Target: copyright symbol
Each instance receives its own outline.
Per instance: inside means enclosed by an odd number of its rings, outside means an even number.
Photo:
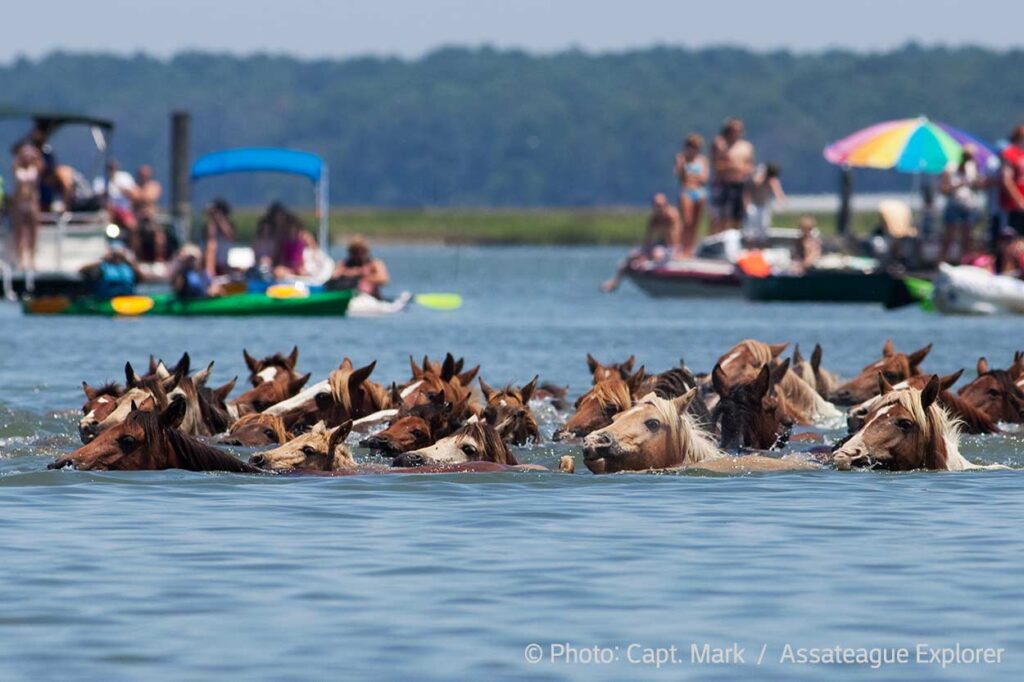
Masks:
[[[526,646],[524,652],[524,656],[526,661],[531,664],[539,663],[543,658],[543,647],[539,644],[533,643]]]

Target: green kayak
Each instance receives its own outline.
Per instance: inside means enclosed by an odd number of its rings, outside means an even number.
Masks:
[[[26,314],[92,315],[97,316],[344,316],[353,295],[353,290],[311,293],[305,296],[284,298],[272,297],[262,293],[245,293],[214,298],[181,301],[172,294],[162,294],[150,296],[127,296],[104,300],[82,298],[50,297],[37,298],[24,301],[23,309]]]

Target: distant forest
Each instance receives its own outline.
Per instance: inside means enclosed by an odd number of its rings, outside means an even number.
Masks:
[[[222,147],[255,145],[288,146],[321,154],[330,161],[332,204],[402,206],[526,206],[640,204],[655,190],[673,191],[672,160],[682,137],[693,129],[710,139],[726,115],[742,116],[760,159],[779,162],[789,192],[821,192],[835,189],[837,171],[821,158],[827,142],[878,120],[926,114],[994,141],[1024,117],[1023,51],[999,52],[975,48],[925,48],[912,45],[890,52],[759,53],[730,48],[691,50],[664,47],[605,55],[571,51],[546,56],[490,49],[440,49],[419,59],[369,58],[302,60],[289,57],[183,53],[170,59],[58,53],[37,60],[21,59],[0,66],[0,106],[81,111],[112,118],[118,126],[113,146],[126,168],[151,161],[161,179],[168,177],[169,115],[174,108],[192,111],[192,157]],[[223,193],[238,203],[256,203],[274,196],[297,197],[302,186],[261,177],[227,181],[203,191]],[[880,172],[864,172],[857,177],[858,189],[906,189],[908,178]]]

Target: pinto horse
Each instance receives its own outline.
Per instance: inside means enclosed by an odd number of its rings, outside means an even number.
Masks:
[[[983,468],[968,461],[960,454],[958,446],[958,429],[956,423],[938,403],[941,386],[940,377],[932,375],[923,389],[910,388],[892,389],[884,377],[876,379],[881,397],[866,417],[862,428],[839,445],[833,453],[832,460],[837,469],[874,468],[896,471],[907,471],[921,469],[958,471]]]
[[[726,456],[715,448],[712,435],[701,429],[687,412],[688,403],[696,396],[696,388],[686,394],[668,401],[650,393],[624,413],[617,415],[612,424],[588,435],[584,441],[584,464],[595,474],[691,467],[727,473],[740,473],[752,471],[772,471],[815,468],[811,464],[801,461],[778,459],[753,455],[735,458]]]
[[[965,402],[983,413],[995,422],[1012,423],[1024,423],[1024,392],[1015,381],[1013,375],[1008,370],[990,370],[986,358],[980,358],[977,365],[978,376],[960,390],[959,395]]]
[[[87,443],[91,438],[95,437],[94,425],[98,425],[108,418],[117,406],[117,402],[124,395],[126,388],[115,382],[110,382],[95,388],[90,386],[86,381],[82,385],[86,400],[82,408],[83,417],[79,421],[79,434],[83,443]]]
[[[266,409],[265,413],[280,416],[291,433],[307,430],[321,420],[331,427],[336,426],[349,419],[355,420],[372,414],[390,406],[390,394],[387,389],[369,380],[377,362],[355,369],[350,359],[346,357],[337,370],[331,373],[329,378],[306,388],[296,395]]]
[[[123,421],[103,431],[88,443],[66,456],[59,458],[47,467],[51,469],[59,469],[68,466],[82,470],[149,470],[182,469],[194,471],[218,471],[244,473],[255,473],[259,471],[229,454],[208,446],[181,432],[178,428],[185,415],[186,405],[179,397],[161,411],[142,411],[134,407]]]
[[[352,420],[347,420],[338,426],[330,429],[324,422],[319,422],[309,431],[274,449],[253,455],[248,464],[263,470],[278,471],[308,470],[313,471],[340,471],[354,469],[356,465],[351,453],[343,442],[352,429]]]
[[[831,394],[830,399],[833,403],[840,405],[855,405],[878,395],[879,387],[877,377],[880,373],[890,384],[894,385],[911,377],[921,374],[919,366],[932,349],[932,343],[910,354],[899,353],[895,349],[891,339],[885,342],[882,353],[882,358],[864,367],[858,375],[840,386]]]

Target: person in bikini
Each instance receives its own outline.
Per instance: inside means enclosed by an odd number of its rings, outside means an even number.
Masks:
[[[682,222],[682,231],[679,256],[685,258],[693,256],[699,231],[700,220],[707,198],[707,183],[709,175],[708,159],[701,153],[705,141],[698,133],[690,133],[684,140],[683,151],[677,154],[675,160],[675,172],[680,184],[679,208]]]

